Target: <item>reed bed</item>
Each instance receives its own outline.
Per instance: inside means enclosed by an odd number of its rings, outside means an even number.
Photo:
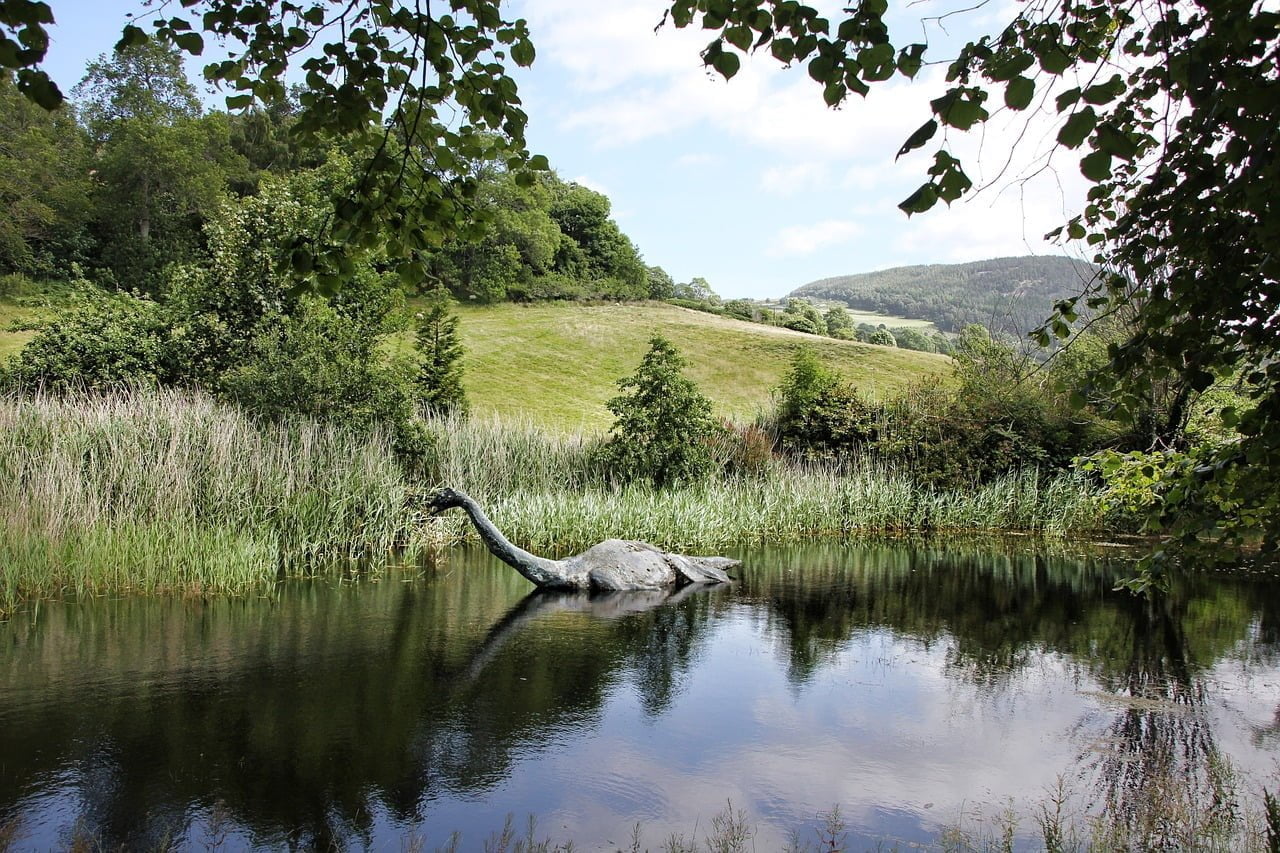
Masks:
[[[919,486],[906,475],[870,466],[852,473],[794,472],[786,476],[717,480],[666,492],[634,487],[616,490],[600,486],[572,492],[553,490],[481,497],[495,523],[513,540],[528,548],[562,554],[610,537],[643,539],[670,549],[707,550],[744,543],[789,541],[880,532],[937,531],[1030,531],[1056,536],[1079,534],[1095,528],[1099,521],[1089,489],[1081,482],[1063,477],[1046,480],[1034,472],[1018,473],[967,492],[944,492]],[[449,539],[469,539],[473,534],[461,518],[449,522]]]
[[[610,537],[641,538],[671,549],[706,550],[750,542],[779,542],[886,531],[1033,531],[1051,535],[1083,534],[1104,527],[1091,489],[1083,479],[1024,471],[967,491],[941,491],[916,483],[909,471],[865,460],[836,468],[799,469],[774,460],[753,476],[726,476],[661,492],[642,486],[614,487],[593,452],[599,435],[551,435],[529,423],[482,419],[427,419],[428,449],[409,477],[385,435],[360,435],[312,420],[267,426],[199,394],[150,391],[91,398],[11,397],[0,399],[0,614],[30,597],[124,591],[210,593],[243,592],[289,577],[334,570],[356,557],[467,541],[475,535],[461,512],[426,521],[419,497],[434,487],[447,485],[469,491],[514,541],[530,549],[562,554]]]
[[[331,426],[305,421],[275,426],[257,425],[235,410],[202,396],[162,391],[93,398],[9,397],[0,404],[0,612],[25,597],[71,592],[85,594],[127,590],[213,592],[241,591],[285,576],[305,574],[316,560],[412,543],[421,529],[409,509],[408,484],[384,436],[359,437]]]

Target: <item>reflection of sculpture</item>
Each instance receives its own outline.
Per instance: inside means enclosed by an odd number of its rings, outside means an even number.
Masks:
[[[460,491],[443,489],[433,495],[427,503],[434,513],[461,506],[470,517],[484,543],[493,554],[539,587],[565,589],[623,590],[656,589],[693,583],[723,583],[731,580],[724,570],[740,565],[738,561],[722,557],[698,557],[667,553],[645,542],[614,539],[608,539],[575,556],[560,560],[551,560],[535,556],[513,545],[484,514],[475,501]]]

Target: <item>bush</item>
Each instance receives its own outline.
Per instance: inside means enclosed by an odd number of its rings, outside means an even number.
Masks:
[[[381,338],[317,297],[303,297],[292,316],[279,315],[264,320],[252,339],[248,359],[224,375],[223,386],[230,397],[254,414],[275,421],[294,414],[329,420],[366,432],[383,423],[397,431],[405,430],[412,419],[409,367],[403,364],[384,365],[377,350]]]
[[[705,478],[714,467],[708,441],[719,429],[711,416],[711,403],[682,372],[686,363],[670,342],[660,337],[652,337],[651,346],[634,375],[618,383],[624,393],[610,400],[607,406],[616,417],[610,439],[599,449],[600,460],[609,470],[614,479],[623,482],[647,480],[659,488]]]
[[[779,441],[784,450],[793,455],[813,459],[833,459],[858,448],[874,438],[870,406],[837,374],[823,367],[811,349],[803,348],[797,352],[790,371],[779,388],[780,401],[776,428]]]
[[[39,388],[55,393],[89,390],[100,391],[132,386],[155,386],[170,381],[172,373],[168,317],[162,307],[149,300],[124,294],[100,294],[74,308],[63,311],[27,344],[6,370],[6,385]]]

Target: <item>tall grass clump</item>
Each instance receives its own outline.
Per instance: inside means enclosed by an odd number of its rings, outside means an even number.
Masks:
[[[307,420],[262,426],[235,409],[196,394],[163,391],[139,392],[91,397],[7,396],[0,404],[0,611],[30,596],[124,590],[235,591],[306,571],[313,560],[387,548],[413,539],[414,530],[409,487],[384,435],[364,435]]]
[[[429,423],[432,450],[425,471],[430,484],[461,488],[475,497],[510,538],[525,547],[557,553],[577,549],[610,537],[643,539],[668,548],[713,548],[748,542],[776,542],[867,533],[970,530],[1035,532],[1057,536],[1079,534],[1103,527],[1093,487],[1081,476],[1020,470],[967,489],[947,489],[919,482],[907,466],[862,458],[840,465],[797,466],[777,462],[757,467],[752,475],[725,474],[661,490],[643,482],[617,487],[593,450],[599,440],[584,436],[552,436],[528,424],[488,420],[435,419]],[[468,539],[474,535],[462,514],[450,514],[435,521],[434,534],[445,542]]]

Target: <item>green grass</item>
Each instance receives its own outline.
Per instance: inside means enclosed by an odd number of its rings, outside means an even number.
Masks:
[[[92,400],[6,399],[0,402],[0,613],[26,598],[68,593],[141,592],[235,592],[310,572],[317,562],[413,542],[417,527],[406,499],[407,484],[384,438],[361,438],[328,426],[307,422],[278,426],[258,426],[235,410],[199,397],[174,393],[147,393]]]
[[[396,546],[447,545],[475,538],[461,512],[427,521],[416,496],[444,484],[469,491],[517,544],[558,556],[610,537],[645,539],[665,548],[704,551],[750,542],[786,542],[818,537],[913,531],[1032,531],[1052,535],[1084,534],[1104,527],[1091,486],[1073,477],[1019,472],[979,488],[945,492],[917,484],[906,471],[866,462],[840,471],[798,469],[773,458],[754,477],[717,476],[707,482],[659,492],[646,487],[612,488],[591,451],[598,435],[551,433],[529,423],[488,418],[428,422],[433,440],[417,480],[405,475],[382,435],[363,437],[309,420],[282,425],[258,425],[236,410],[203,397],[173,392],[146,392],[98,399],[0,398],[0,614],[34,597],[115,592],[234,593],[263,588],[279,578],[353,569],[352,559],[367,556],[376,568]]]
[[[466,349],[464,385],[476,414],[526,418],[540,425],[562,431],[607,429],[613,421],[605,402],[617,393],[616,381],[633,373],[654,334],[670,338],[690,362],[689,374],[713,402],[718,415],[745,422],[770,407],[770,397],[800,346],[813,347],[825,364],[841,371],[851,382],[874,396],[892,394],[922,377],[947,371],[951,362],[944,356],[813,336],[780,328],[750,323],[659,303],[586,305],[574,303],[540,303],[528,305],[504,304],[460,309],[462,335]],[[35,333],[9,329],[13,321],[28,322],[49,312],[35,297],[0,296],[0,361],[15,355]],[[62,290],[50,285],[53,302],[66,301]],[[404,334],[398,345],[407,347],[412,335]]]
[[[605,429],[613,422],[605,402],[617,393],[616,381],[633,373],[653,334],[669,338],[690,362],[689,374],[714,403],[717,414],[745,422],[769,407],[771,393],[786,372],[795,353],[803,345],[814,349],[823,363],[838,370],[861,389],[874,395],[888,395],[926,376],[948,371],[951,360],[938,355],[818,337],[780,328],[754,324],[660,303],[589,305],[565,302],[461,308],[461,330],[467,350],[464,381],[474,412],[524,418],[564,431]]]

